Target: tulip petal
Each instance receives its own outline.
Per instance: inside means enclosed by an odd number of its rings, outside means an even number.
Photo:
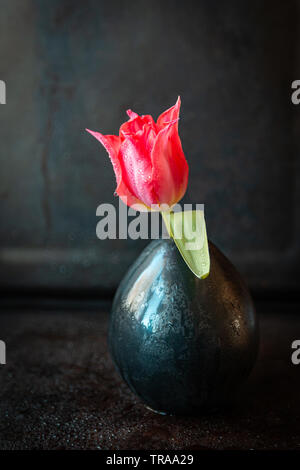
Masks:
[[[119,135],[122,141],[129,135],[133,135],[142,130],[145,125],[151,127],[156,133],[156,125],[151,115],[146,115],[140,116],[136,113],[130,110],[127,110],[127,114],[131,117],[128,121],[122,124],[120,128]]]
[[[180,108],[181,104],[180,96],[179,96],[175,105],[164,112],[158,117],[157,122],[157,126],[159,130],[163,129],[165,127],[171,122],[179,119]],[[178,126],[177,124],[177,128],[178,130]]]
[[[99,141],[105,148],[108,153],[113,166],[117,182],[119,184],[121,177],[121,167],[118,156],[120,147],[120,137],[113,135],[104,135],[98,132],[96,132],[86,129],[89,133]]]
[[[111,135],[106,135],[86,129],[89,133],[99,141],[105,148],[109,155],[110,159],[112,163],[115,174],[117,183],[117,187],[115,191],[125,204],[131,206],[139,204],[140,205],[144,205],[143,202],[133,195],[123,180],[122,172],[122,164],[119,158],[120,140],[119,136]],[[146,206],[145,205],[145,210],[148,210]]]
[[[152,170],[152,175],[153,187],[160,204],[167,204],[171,207],[183,197],[187,187],[188,179],[188,165],[183,152],[177,129],[177,121],[173,121],[161,130],[157,136],[152,151],[151,156],[153,169]]]
[[[132,136],[128,136],[122,143],[120,149],[120,160],[122,163],[122,174],[124,182],[131,192],[138,199],[142,201],[148,208],[152,204],[157,204],[157,199],[154,193],[151,178],[152,173],[151,158],[151,154],[147,149],[144,141],[149,131],[145,126],[144,129],[145,136],[138,135],[138,137]]]
[[[139,117],[139,115],[131,110],[129,108],[126,112],[130,119],[134,119],[138,117]]]
[[[117,188],[115,192],[125,204],[132,208],[137,210],[140,212],[146,212],[150,210],[150,208],[146,206],[143,202],[133,195],[126,185],[124,181],[121,180],[121,181]]]

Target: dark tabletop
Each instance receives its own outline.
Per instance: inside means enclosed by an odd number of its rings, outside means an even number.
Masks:
[[[283,305],[265,312],[259,310],[261,338],[260,353],[255,367],[249,379],[240,392],[238,401],[234,407],[214,414],[190,417],[160,416],[146,409],[121,380],[115,371],[108,353],[106,340],[109,306],[92,310],[68,310],[46,309],[4,310],[0,315],[0,338],[7,343],[7,365],[0,365],[0,449],[145,449],[149,450],[240,449],[300,449],[300,367],[291,363],[291,342],[300,338],[300,315]]]

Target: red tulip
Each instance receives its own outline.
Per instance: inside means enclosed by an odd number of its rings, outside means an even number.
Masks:
[[[130,119],[120,126],[119,136],[111,135],[103,135],[98,132],[94,132],[87,129],[106,149],[112,162],[117,182],[116,194],[128,205],[134,207],[139,204],[138,210],[149,210],[151,205],[159,205],[164,204],[170,207],[177,203],[183,196],[186,190],[188,179],[188,165],[185,158],[178,133],[178,125],[180,106],[180,97],[175,105],[160,115],[156,123],[150,115],[144,115],[140,116],[131,110],[126,111]]]

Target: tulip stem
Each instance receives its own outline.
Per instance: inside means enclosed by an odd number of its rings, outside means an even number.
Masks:
[[[172,213],[172,211],[160,211],[161,215],[167,230],[171,238],[174,239],[174,235],[172,229],[170,221],[170,217]]]

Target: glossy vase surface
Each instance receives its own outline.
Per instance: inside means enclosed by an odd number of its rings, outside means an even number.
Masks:
[[[258,346],[258,331],[253,302],[244,281],[231,263],[216,246],[210,243],[211,270],[209,276],[203,280],[197,278],[190,270],[181,257],[173,241],[169,240],[155,240],[150,243],[127,272],[116,293],[111,314],[109,332],[109,346],[112,357],[119,372],[132,391],[136,393],[146,405],[157,412],[171,414],[192,414],[213,409],[231,400],[241,383],[246,379],[254,364]]]

